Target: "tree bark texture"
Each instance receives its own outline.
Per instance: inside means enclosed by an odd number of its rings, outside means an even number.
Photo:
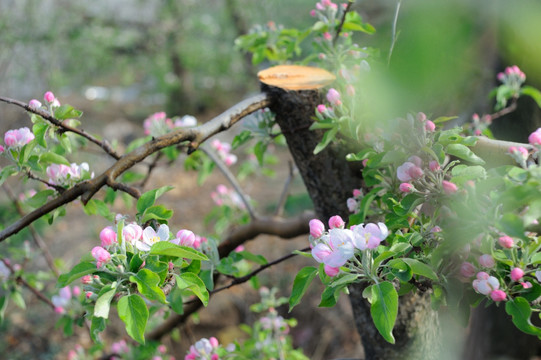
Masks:
[[[263,85],[263,89],[270,98],[270,110],[276,114],[276,121],[284,134],[290,151],[302,177],[313,203],[318,218],[325,222],[333,215],[339,215],[347,220],[349,214],[346,203],[354,188],[360,188],[362,178],[359,169],[355,169],[345,159],[344,147],[331,146],[314,156],[313,151],[322,138],[324,132],[320,130],[308,130],[313,121],[315,109],[322,99],[318,91],[287,91],[274,87]],[[366,285],[356,284],[350,288],[350,301],[353,307],[354,319],[364,347],[366,359],[374,360],[381,359],[408,359],[426,359],[439,358],[439,325],[438,314],[430,308],[430,297],[428,293],[420,294],[409,294],[400,298],[399,313],[394,331],[396,344],[389,344],[380,335],[374,325],[370,313],[370,305],[362,296],[362,291]]]

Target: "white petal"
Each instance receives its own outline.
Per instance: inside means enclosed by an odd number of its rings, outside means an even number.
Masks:
[[[158,230],[157,234],[161,241],[167,241],[169,238],[169,228],[166,224],[162,224],[158,229]]]

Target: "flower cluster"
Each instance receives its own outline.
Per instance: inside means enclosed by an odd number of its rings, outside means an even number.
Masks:
[[[372,223],[356,225],[348,229],[344,228],[345,224],[341,217],[337,215],[329,218],[329,231],[325,233],[325,226],[319,219],[312,219],[309,224],[310,230],[310,241],[312,249],[312,255],[317,262],[323,263],[326,274],[332,277],[337,275],[340,271],[340,267],[344,266],[349,260],[353,258],[356,252],[374,249],[388,236],[388,230],[385,224],[380,222],[376,224]]]
[[[209,339],[203,338],[198,341],[190,347],[188,354],[183,358],[186,360],[219,360],[220,356],[216,352],[220,345],[218,341],[214,336]]]
[[[216,151],[221,160],[228,166],[230,166],[236,163],[237,161],[237,156],[231,153],[231,146],[229,143],[223,142],[217,139],[214,139],[211,144],[212,148]]]
[[[526,79],[526,75],[522,72],[518,66],[514,65],[514,66],[507,67],[504,71],[497,74],[497,79],[514,90],[518,91],[523,83],[524,83]]]
[[[186,115],[180,118],[174,118],[172,119],[168,118],[165,112],[158,112],[151,115],[144,120],[143,125],[145,135],[150,135],[156,137],[163,135],[171,131],[176,128],[193,127],[197,125],[197,120],[194,116]]]
[[[19,148],[27,144],[32,141],[35,137],[31,130],[26,127],[22,127],[24,128],[9,130],[4,134],[4,141],[7,147],[14,148]],[[3,152],[3,146],[2,149]]]
[[[353,191],[353,195],[352,197],[347,199],[347,204],[348,210],[352,213],[357,213],[359,210],[359,204],[363,197],[363,193],[362,189],[354,189]]]
[[[51,91],[47,91],[44,95],[44,99],[48,106],[50,111],[52,112],[53,108],[60,107],[61,105],[59,101]],[[41,109],[43,106],[41,102],[36,99],[33,99],[29,101],[28,106],[33,109]]]
[[[53,164],[49,165],[46,169],[46,173],[49,178],[49,183],[53,185],[65,186],[73,184],[85,179],[92,178],[94,174],[90,172],[88,163],[84,162],[79,165],[75,163],[73,163],[69,166],[62,164]]]
[[[74,286],[73,289],[67,286],[60,289],[57,295],[52,295],[51,301],[55,307],[55,312],[60,314],[64,314],[71,301],[73,297],[77,297],[81,294],[81,290],[78,286]]]
[[[221,206],[225,205],[233,208],[237,208],[241,210],[245,210],[245,205],[236,191],[227,187],[226,185],[221,184],[216,187],[216,191],[211,192],[210,196],[217,206]]]

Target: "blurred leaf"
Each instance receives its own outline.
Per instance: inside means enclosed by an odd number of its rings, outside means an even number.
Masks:
[[[235,136],[232,142],[232,149],[236,149],[247,142],[251,139],[253,138],[252,132],[248,130],[243,130],[241,133]]]
[[[299,271],[294,280],[293,286],[291,294],[289,301],[289,313],[298,304],[304,295],[313,279],[317,274],[318,269],[312,266],[307,266],[309,267],[305,267]]]
[[[60,155],[53,152],[47,152],[42,154],[41,153],[39,160],[43,165],[56,164],[63,164],[69,166],[70,166],[70,164],[68,160],[64,157]]]
[[[142,214],[148,208],[152,206],[155,202],[157,198],[158,198],[166,192],[174,188],[171,186],[165,186],[160,188],[151,190],[141,195],[137,202],[136,208],[139,214]]]
[[[71,271],[65,274],[61,274],[58,279],[57,287],[61,288],[66,286],[85,275],[92,274],[98,271],[95,264],[88,262],[82,262],[73,267]]]
[[[452,155],[464,160],[470,162],[475,165],[484,165],[485,161],[476,155],[466,146],[462,144],[448,144],[445,150],[449,155]]]
[[[533,325],[530,320],[531,313],[532,311],[530,305],[527,300],[521,297],[517,297],[506,302],[505,308],[507,313],[512,316],[512,320],[516,327],[525,333],[541,337],[541,329]]]
[[[54,117],[58,119],[59,120],[63,120],[73,118],[77,118],[81,116],[82,115],[82,111],[77,110],[72,107],[71,105],[66,104],[56,108],[54,111]]]
[[[204,306],[208,306],[209,295],[208,291],[205,286],[204,282],[196,275],[192,273],[186,272],[188,273],[182,273],[179,275],[174,275],[177,281],[177,285],[179,289],[186,290],[192,293],[200,299]]]
[[[324,134],[322,139],[316,146],[316,147],[313,152],[314,154],[315,155],[324,150],[330,143],[335,137],[338,131],[338,126],[335,127],[329,130]]]
[[[104,291],[100,291],[100,295],[98,298],[94,307],[94,317],[98,317],[108,319],[111,301],[116,292],[116,286],[109,290],[102,293]]]
[[[172,217],[173,213],[173,210],[167,209],[165,206],[161,205],[155,205],[148,208],[144,211],[144,215],[141,221],[143,223],[145,223],[150,220],[166,220]]]
[[[533,87],[529,86],[523,86],[520,90],[520,94],[529,96],[534,100],[535,100],[538,106],[541,107],[541,92],[537,89]]]

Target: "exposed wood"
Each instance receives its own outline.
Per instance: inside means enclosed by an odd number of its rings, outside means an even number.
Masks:
[[[258,73],[258,77],[261,82],[265,84],[287,90],[314,90],[319,89],[332,83],[336,78],[335,76],[326,70],[315,67],[292,65],[279,65],[261,71]]]

